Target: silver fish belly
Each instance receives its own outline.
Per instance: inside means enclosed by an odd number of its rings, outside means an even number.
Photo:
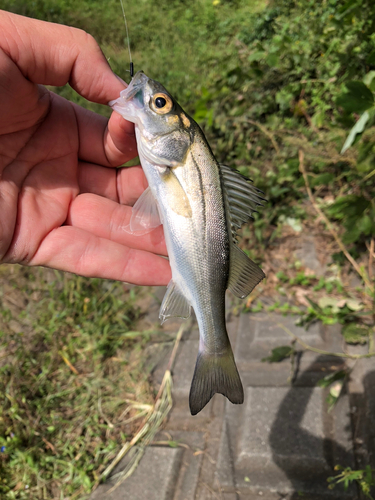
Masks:
[[[129,229],[134,233],[143,234],[162,223],[172,272],[172,278],[160,309],[160,317],[162,322],[171,317],[188,318],[192,306],[195,312],[200,332],[199,351],[189,397],[190,410],[194,416],[205,406],[215,393],[222,393],[233,403],[243,403],[243,389],[234,359],[225,324],[225,292],[228,287],[236,296],[244,297],[263,279],[264,273],[236,246],[236,232],[263,200],[256,189],[239,173],[218,164],[200,128],[180,107],[162,85],[140,72],[135,75],[129,86],[111,106],[126,119],[134,122],[140,161],[150,186],[134,206]]]

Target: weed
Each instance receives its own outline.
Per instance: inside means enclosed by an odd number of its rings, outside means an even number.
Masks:
[[[371,500],[374,498],[371,495],[371,489],[375,484],[375,470],[372,470],[370,466],[366,466],[366,468],[361,470],[353,470],[349,467],[345,468],[339,465],[335,465],[335,470],[340,472],[335,476],[328,478],[329,488],[332,489],[337,485],[343,483],[345,490],[349,490],[348,489],[352,482],[356,482],[364,495]]]

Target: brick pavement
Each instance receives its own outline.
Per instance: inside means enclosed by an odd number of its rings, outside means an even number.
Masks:
[[[311,352],[304,353],[298,360],[297,372],[292,385],[287,381],[291,373],[289,360],[274,364],[262,363],[261,358],[267,355],[272,348],[290,342],[290,338],[279,325],[281,323],[311,345],[329,351],[341,351],[342,338],[338,327],[324,327],[318,324],[306,331],[294,325],[294,319],[273,313],[267,314],[260,313],[254,315],[246,314],[236,317],[229,317],[227,325],[245,392],[245,404],[232,406],[222,395],[215,395],[212,401],[195,417],[189,416],[188,397],[198,346],[198,331],[194,325],[181,342],[174,369],[174,406],[164,430],[156,438],[161,440],[172,439],[184,445],[177,448],[153,446],[147,450],[136,472],[110,495],[106,494],[112,482],[100,486],[90,500],[236,500],[275,499],[304,500],[354,500],[360,498],[355,486],[347,492],[338,487],[331,491],[327,489],[327,477],[332,476],[332,467],[336,464],[358,468],[369,463],[375,468],[375,359],[357,361],[345,394],[331,413],[327,413],[327,390],[316,386],[316,382],[326,374],[345,365],[340,358],[320,356]],[[156,384],[160,381],[169,357],[167,352],[154,374]]]

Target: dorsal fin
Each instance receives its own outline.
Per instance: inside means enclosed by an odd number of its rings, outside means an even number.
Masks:
[[[237,242],[237,231],[241,226],[252,218],[252,214],[257,211],[257,207],[263,205],[266,200],[261,196],[263,193],[252,185],[250,180],[238,172],[225,165],[220,164],[220,169],[222,176],[222,184],[226,207],[227,216],[229,219],[233,242]]]
[[[222,184],[228,229],[231,232],[232,238],[230,242],[230,269],[227,287],[235,296],[242,298],[246,297],[253,289],[265,276],[262,270],[252,261],[247,256],[237,245],[237,231],[242,225],[250,220],[257,207],[263,205],[265,199],[261,196],[262,192],[255,188],[246,177],[224,165],[220,165],[222,177]]]

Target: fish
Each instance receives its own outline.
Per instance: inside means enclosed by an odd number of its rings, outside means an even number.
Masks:
[[[134,124],[140,162],[148,182],[148,187],[133,206],[130,222],[126,230],[134,234],[145,234],[162,224],[172,273],[172,277],[161,305],[159,316],[162,322],[172,317],[188,318],[193,307],[199,329],[199,349],[189,396],[189,405],[192,416],[198,414],[217,392],[222,394],[233,404],[243,404],[244,393],[226,328],[225,307],[225,295],[228,288],[236,297],[245,298],[266,275],[238,246],[237,231],[265,201],[261,193],[248,179],[229,167],[218,163],[199,125],[186,113],[162,84],[150,78],[140,71],[135,74],[128,87],[120,92],[120,97],[109,103],[112,109]]]

